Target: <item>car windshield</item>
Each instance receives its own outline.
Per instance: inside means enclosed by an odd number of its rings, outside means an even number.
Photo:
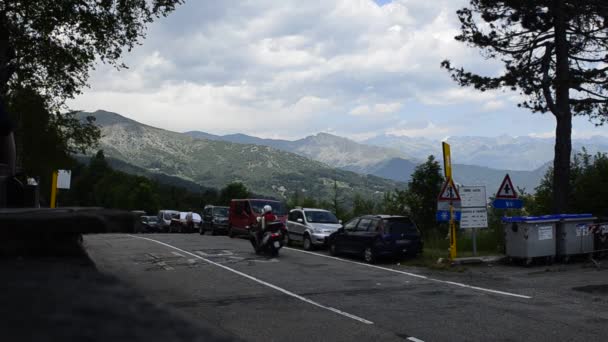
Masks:
[[[224,217],[228,217],[228,208],[214,208],[213,211],[213,215],[216,216]]]
[[[396,218],[384,219],[384,234],[393,234],[414,233],[419,233],[414,223],[409,218],[405,217]]]
[[[145,218],[146,221],[152,223],[156,223],[158,222],[158,218],[155,216],[149,216]]]
[[[176,214],[173,212],[165,212],[163,217],[164,217],[165,220],[169,220]]]
[[[269,205],[272,207],[274,215],[278,215],[282,216],[287,214],[286,208],[285,207],[282,203],[268,200],[269,201],[259,200],[252,200],[250,202],[253,212],[257,213],[261,213],[263,212],[263,208],[265,205]]]
[[[320,223],[337,224],[338,220],[336,216],[332,213],[327,211],[305,211],[305,214],[307,222],[312,223]]]

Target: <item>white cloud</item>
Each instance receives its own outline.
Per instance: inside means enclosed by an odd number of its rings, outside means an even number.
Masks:
[[[528,134],[529,137],[536,138],[551,138],[555,137],[555,133],[554,131],[551,131],[547,132],[542,132],[532,133]]]
[[[318,132],[330,127],[339,127],[342,134],[351,136],[373,131],[380,133],[390,129],[417,134],[419,130],[446,130],[440,127],[449,127],[447,115],[421,118],[416,113],[440,107],[469,106],[463,112],[477,115],[474,119],[511,107],[514,95],[458,87],[438,65],[446,57],[480,72],[496,73],[496,63],[482,59],[478,52],[453,39],[460,27],[454,11],[467,4],[468,0],[398,0],[379,6],[372,0],[282,1],[260,0],[227,3],[223,1],[188,1],[169,16],[152,24],[144,42],[124,59],[130,69],[118,71],[102,65],[92,74],[91,87],[69,104],[76,109],[92,110],[103,109],[115,111],[145,123],[178,130],[195,129],[218,133],[239,132],[269,136],[275,134],[296,137]],[[436,127],[402,127],[394,123],[399,121],[426,120]],[[267,132],[270,121],[280,133]]]
[[[499,100],[491,100],[483,104],[482,109],[484,111],[495,111],[501,109],[505,107],[505,103],[503,101]]]
[[[454,130],[453,128],[445,127],[441,127],[432,122],[428,122],[425,127],[416,127],[416,125],[412,125],[415,127],[408,127],[407,123],[402,123],[399,125],[400,127],[391,128],[386,130],[384,134],[396,136],[419,137],[433,138],[442,137]]]
[[[371,106],[369,105],[361,105],[354,108],[348,112],[352,115],[357,116],[373,116],[371,117],[385,116],[386,114],[393,113],[399,110],[403,106],[399,103],[379,103]]]

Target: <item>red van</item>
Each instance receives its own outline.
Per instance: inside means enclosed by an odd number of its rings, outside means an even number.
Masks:
[[[257,224],[257,218],[263,214],[263,207],[266,205],[270,205],[273,209],[273,213],[277,216],[279,220],[285,223],[287,219],[287,211],[285,205],[279,201],[262,199],[233,199],[230,204],[228,233],[230,237],[234,237],[238,235],[248,235],[251,226]]]

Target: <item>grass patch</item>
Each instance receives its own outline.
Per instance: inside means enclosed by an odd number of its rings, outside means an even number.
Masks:
[[[449,241],[446,236],[436,233],[434,234],[425,234],[423,253],[415,258],[401,260],[400,264],[406,266],[411,266],[424,267],[437,270],[447,270],[461,272],[467,269],[463,266],[451,266],[448,261],[449,255]],[[477,256],[499,255],[503,253],[503,238],[502,231],[498,231],[493,229],[477,230]],[[457,233],[457,258],[469,257],[473,257],[472,244],[472,236],[470,230],[459,230]],[[444,263],[438,263],[438,259],[443,259]]]

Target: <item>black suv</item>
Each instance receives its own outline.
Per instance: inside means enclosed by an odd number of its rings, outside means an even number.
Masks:
[[[409,217],[403,216],[379,215],[365,215],[367,216],[358,217],[348,222],[341,228],[329,237],[329,250],[332,255],[337,255],[343,253],[357,255],[361,255],[367,263],[373,263],[379,256],[404,256],[402,255],[414,256],[422,252],[423,244],[421,234],[415,224]]]
[[[229,208],[224,206],[218,206],[208,205],[204,207],[202,220],[203,221],[200,227],[199,232],[202,236],[206,231],[210,231],[213,235],[217,235],[218,233],[222,233],[226,234],[228,231],[228,226]]]

